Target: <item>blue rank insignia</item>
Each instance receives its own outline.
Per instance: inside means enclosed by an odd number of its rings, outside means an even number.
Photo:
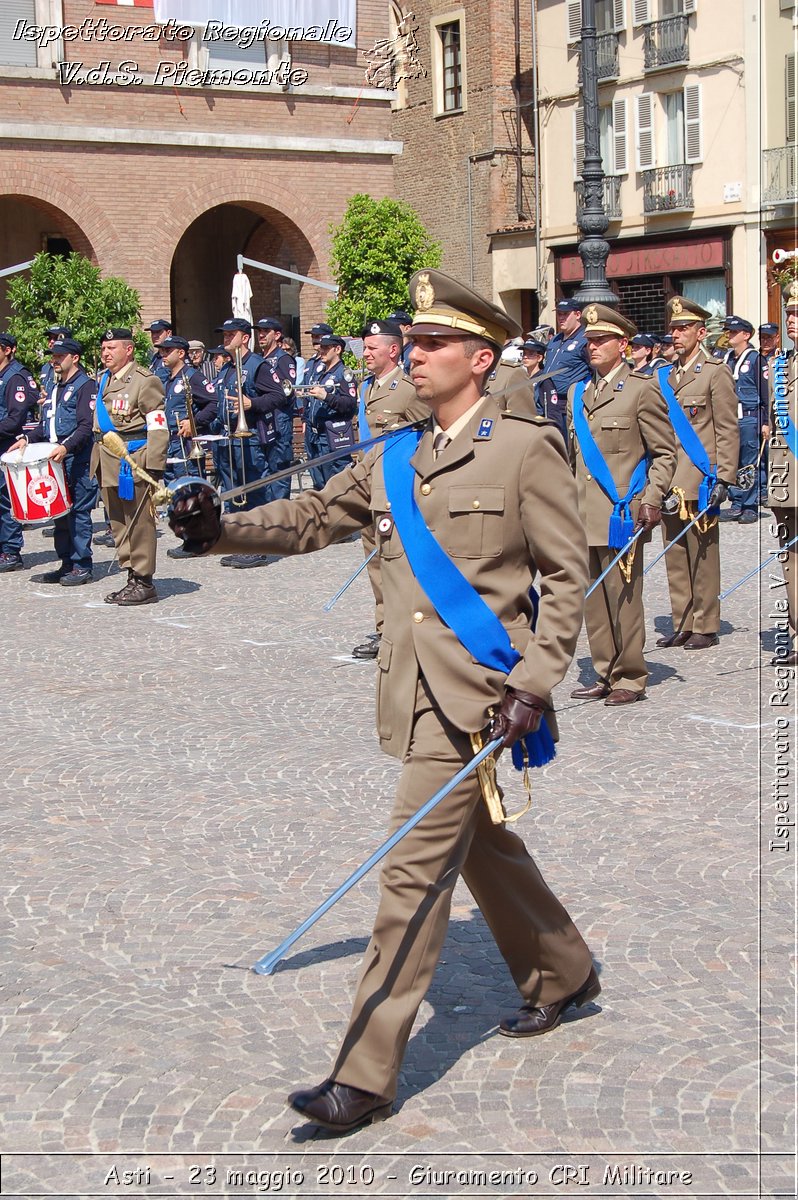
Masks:
[[[477,438],[486,439],[491,437],[494,420],[491,418],[483,418],[480,423],[477,433]]]
[[[398,382],[398,380],[393,380],[389,387],[389,390],[395,390],[397,386]]]
[[[624,384],[624,380],[622,380],[617,383],[615,387],[615,391],[619,392],[623,390]]]
[[[695,365],[695,366],[694,370],[695,374],[701,373],[700,372],[702,368],[702,364],[700,362]]]

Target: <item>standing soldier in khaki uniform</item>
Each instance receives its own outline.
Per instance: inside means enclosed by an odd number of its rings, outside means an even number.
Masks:
[[[108,329],[101,339],[101,358],[106,374],[101,376],[93,427],[96,442],[90,467],[99,481],[121,568],[127,571],[128,579],[124,587],[104,597],[107,603],[129,606],[158,602],[158,595],[153,583],[156,560],[156,532],[154,511],[150,502],[150,485],[134,476],[130,468],[99,443],[107,421],[98,410],[102,405],[115,430],[124,441],[133,460],[157,478],[165,469],[169,436],[164,407],[164,390],[160,380],[134,360],[134,344],[130,328]]]
[[[572,463],[576,474],[580,514],[588,535],[590,580],[598,579],[638,527],[646,531],[586,600],[585,621],[597,683],[571,692],[571,697],[592,700],[604,699],[605,705],[616,706],[644,699],[648,673],[644,657],[645,633],[642,576],[643,555],[641,543],[659,523],[662,500],[669,490],[676,464],[675,440],[664,398],[646,374],[631,370],[624,358],[627,344],[637,331],[632,322],[605,305],[589,304],[582,313],[594,379],[574,384],[568,392],[568,419]]]
[[[429,417],[429,406],[418,399],[415,388],[405,373],[400,361],[403,344],[402,330],[396,322],[375,320],[368,323],[363,331],[364,345],[363,357],[369,373],[359,388],[359,440],[363,441],[397,427]],[[352,650],[353,657],[361,659],[376,659],[379,649],[383,621],[382,596],[378,561],[376,557],[369,562],[367,569],[376,604],[376,631]],[[374,528],[363,531],[361,538],[365,555],[369,556],[375,548]]]
[[[794,350],[784,355],[780,354],[769,360],[770,406],[770,425],[762,428],[763,435],[769,437],[768,490],[768,504],[773,513],[780,546],[785,547],[798,533],[796,506],[798,499],[798,464],[795,457],[798,452],[798,357]],[[792,641],[791,651],[786,655],[776,655],[772,665],[798,666],[798,543],[786,550],[782,566],[787,594],[788,615]],[[798,344],[798,282],[794,282],[784,290],[787,334],[794,344]],[[773,592],[773,598],[778,599],[779,593]]]
[[[667,309],[670,330],[678,358],[669,371],[662,367],[654,376],[668,403],[677,443],[677,467],[672,483],[671,502],[664,505],[662,519],[664,545],[668,546],[692,519],[708,505],[716,511],[728,495],[728,486],[736,479],[739,445],[736,396],[732,376],[726,365],[705,356],[701,343],[706,334],[707,311],[694,302],[679,296],[670,299]],[[707,514],[665,555],[674,628],[671,634],[656,641],[659,647],[681,646],[688,650],[702,650],[718,644],[720,623],[720,562],[717,512]]]
[[[587,571],[585,538],[576,510],[576,490],[560,432],[543,420],[503,414],[483,389],[507,333],[519,331],[505,312],[440,271],[428,270],[414,274],[409,287],[415,306],[410,367],[418,394],[434,414],[425,431],[404,433],[331,479],[322,491],[220,518],[218,498],[199,481],[172,504],[171,525],[192,551],[298,554],[339,541],[375,522],[380,552],[386,623],[378,660],[377,720],[382,748],[404,762],[390,825],[394,831],[473,757],[471,736],[488,728],[510,746],[551,718],[551,692],[569,668],[581,623]],[[447,928],[452,891],[460,873],[480,907],[525,1001],[519,1013],[500,1021],[501,1032],[514,1037],[538,1036],[557,1026],[567,1006],[585,1004],[601,990],[589,950],[519,839],[504,823],[492,824],[477,780],[472,773],[392,849],[381,873],[381,901],[348,1029],[328,1081],[290,1097],[290,1104],[307,1119],[341,1133],[389,1114],[409,1033],[435,970]],[[483,642],[496,639],[507,646],[506,669],[487,665]],[[539,572],[541,597],[534,636],[529,591]],[[440,592],[439,578],[451,581],[453,567],[459,580],[457,598]],[[474,604],[481,615],[475,646]],[[425,557],[431,549],[436,566],[430,573]]]

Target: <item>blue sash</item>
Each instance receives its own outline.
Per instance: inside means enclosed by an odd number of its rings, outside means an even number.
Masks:
[[[364,441],[371,437],[371,431],[368,423],[365,399],[365,393],[369,384],[372,379],[366,379],[361,385],[359,396],[359,407],[358,411],[359,429],[359,440]]]
[[[776,356],[774,360],[774,413],[778,429],[782,434],[788,448],[794,457],[798,457],[798,430],[789,413],[788,408],[787,389],[786,385],[781,383],[781,378],[787,368],[787,356],[783,353]]]
[[[396,436],[386,447],[383,457],[383,475],[393,518],[414,575],[438,615],[476,661],[487,668],[508,674],[521,659],[521,655],[512,647],[509,636],[497,617],[445,552],[426,525],[414,497],[415,472],[409,461],[418,446],[422,433],[414,431]],[[530,765],[543,766],[555,756],[554,743],[546,722],[542,720],[538,731],[524,738]],[[522,748],[518,743],[512,750],[514,764],[520,769],[523,764]]]
[[[624,546],[632,536],[634,528],[629,506],[631,501],[645,487],[648,463],[645,455],[641,458],[632,475],[626,494],[621,499],[611,473],[593,437],[586,417],[582,400],[586,385],[586,381],[580,381],[575,386],[572,409],[574,431],[586,466],[613,505],[608,531],[608,546],[617,550]]]
[[[698,493],[698,510],[701,511],[707,507],[710,494],[717,480],[716,472],[710,462],[707,452],[700,439],[691,426],[677,397],[667,378],[672,368],[669,364],[658,369],[656,373],[660,389],[667,403],[671,423],[681,447],[691,462],[704,475]]]
[[[102,433],[116,432],[116,428],[104,402],[103,394],[110,378],[110,371],[106,370],[100,379],[96,400],[95,411],[99,428]],[[120,460],[118,475],[118,493],[121,500],[133,500],[135,493],[132,469],[128,463]],[[147,443],[145,439],[134,440],[127,442],[127,451],[131,453],[147,445]]]

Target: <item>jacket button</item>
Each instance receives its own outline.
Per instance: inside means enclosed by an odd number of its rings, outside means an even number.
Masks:
[[[413,615],[413,620],[415,623],[419,623],[423,622],[424,618],[424,614],[420,611],[416,611]]]
[[[589,481],[593,480],[592,479],[592,476],[589,474],[586,475],[586,480]]]
[[[476,510],[480,508],[480,501],[476,498],[472,503],[472,508]]]
[[[421,485],[420,491],[422,495],[426,496],[431,493],[431,486],[427,482]]]
[[[390,510],[391,508],[391,503],[388,499],[385,504],[386,510]]]

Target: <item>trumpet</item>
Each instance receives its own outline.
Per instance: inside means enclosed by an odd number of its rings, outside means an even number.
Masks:
[[[241,459],[241,483],[243,487],[246,483],[246,471],[243,439],[252,436],[247,424],[243,400],[242,354],[240,347],[235,350],[235,365],[237,397],[227,391],[226,398],[228,402],[232,399],[237,401],[238,409],[237,420],[235,429],[230,429],[230,437],[228,443],[228,452],[231,481],[234,480],[235,466],[234,462],[233,439],[238,439],[239,443]],[[242,496],[235,496],[232,501],[233,505],[237,507],[243,507],[246,503],[246,499]]]
[[[197,429],[195,416],[193,408],[193,401],[189,376],[185,368],[182,373],[186,403],[186,413],[190,430],[189,439],[193,445],[188,455],[188,460],[204,464],[205,453],[197,440]],[[198,465],[200,476],[204,479],[204,470],[202,465]],[[181,447],[185,459],[185,447],[181,436]]]

